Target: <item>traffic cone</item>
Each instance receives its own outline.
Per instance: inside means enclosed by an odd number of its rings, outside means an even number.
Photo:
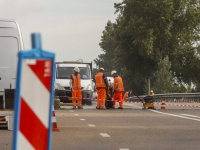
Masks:
[[[162,99],[161,108],[163,110],[165,110],[165,102],[164,98]]]
[[[52,127],[52,131],[60,131],[57,127],[56,117],[55,116],[54,105],[53,108],[53,114],[52,123],[53,121]]]
[[[0,121],[6,121],[6,117],[2,118],[1,117]]]

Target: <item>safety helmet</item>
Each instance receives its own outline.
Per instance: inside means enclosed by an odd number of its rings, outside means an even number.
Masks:
[[[153,92],[153,90],[150,91]]]
[[[76,72],[80,72],[80,69],[77,67],[75,67],[74,70]]]
[[[118,73],[114,70],[112,72],[111,70],[111,75]]]
[[[104,71],[104,68],[101,67],[100,70]]]

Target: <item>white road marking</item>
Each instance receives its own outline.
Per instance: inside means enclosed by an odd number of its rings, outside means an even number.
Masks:
[[[89,127],[96,127],[96,126],[92,124],[88,124]]]
[[[75,116],[79,116],[79,114],[74,114]]]
[[[103,137],[112,137],[106,133],[101,133],[99,134]]]
[[[131,149],[125,148],[119,148],[119,150],[129,150]]]
[[[182,115],[191,117],[200,118],[199,116],[190,115],[186,114],[180,114]]]
[[[161,112],[154,110],[149,110],[157,113],[158,113],[172,116],[182,118],[193,120],[198,121],[200,121],[200,119],[191,118],[178,115],[167,113]]]
[[[87,119],[80,119],[81,121],[85,121]]]
[[[70,112],[75,112],[72,110],[70,110]]]

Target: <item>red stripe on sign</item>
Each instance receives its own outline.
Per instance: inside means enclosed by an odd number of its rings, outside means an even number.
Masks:
[[[21,110],[20,114],[19,129],[26,138],[32,145],[35,149],[44,150],[48,149],[47,148],[48,130],[39,119],[27,104],[21,96]]]
[[[50,60],[36,60],[36,64],[32,65],[30,64],[28,65],[31,69],[36,75],[39,79],[44,85],[47,89],[49,92],[50,90],[51,74],[52,71],[51,70],[52,61]]]

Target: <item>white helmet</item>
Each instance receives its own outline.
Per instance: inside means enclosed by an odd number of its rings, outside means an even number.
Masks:
[[[100,68],[100,70],[104,71],[104,68]]]
[[[150,91],[153,92],[153,90]]]
[[[114,70],[112,72],[111,70],[111,75],[118,73]]]
[[[76,72],[80,72],[80,69],[77,67],[75,67],[74,70]]]

